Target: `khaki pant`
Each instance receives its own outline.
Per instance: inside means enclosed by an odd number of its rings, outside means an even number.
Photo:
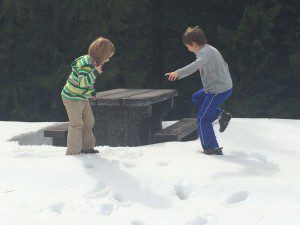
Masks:
[[[69,127],[67,141],[67,150],[66,155],[73,155],[80,154],[82,149],[94,149],[95,145],[95,140],[94,135],[92,129],[94,125],[94,118],[89,101],[88,100],[76,101],[72,101],[64,99],[63,100],[69,119]]]

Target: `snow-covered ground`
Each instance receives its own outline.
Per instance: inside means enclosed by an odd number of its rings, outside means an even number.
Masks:
[[[172,142],[139,147],[97,147],[101,154],[94,155],[65,156],[65,148],[45,145],[49,140],[43,139],[41,129],[54,123],[0,122],[0,225],[151,225],[300,225],[300,120],[258,119],[233,119],[225,133],[216,132],[220,145],[224,147],[224,156],[209,156],[202,154],[199,140],[188,142]]]

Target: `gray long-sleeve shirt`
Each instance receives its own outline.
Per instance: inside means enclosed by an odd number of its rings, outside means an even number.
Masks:
[[[227,63],[226,63],[218,50],[211,45],[205,44],[199,51],[196,55],[196,60],[190,64],[176,71],[178,75],[178,79],[181,79],[190,75],[199,69],[200,75],[204,89],[206,93],[221,93],[227,91],[233,87],[232,82]]]

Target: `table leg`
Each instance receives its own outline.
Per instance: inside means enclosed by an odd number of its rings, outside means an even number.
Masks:
[[[152,114],[150,119],[151,123],[151,138],[153,137],[154,133],[162,129],[162,118],[165,113],[169,111],[173,108],[174,102],[172,98],[165,101],[156,103],[152,105]],[[152,138],[151,140],[153,140]],[[153,143],[152,141],[151,143]]]
[[[151,106],[119,106],[97,105],[92,105],[92,109],[94,114],[95,120],[94,132],[96,140],[96,144],[101,146],[105,145],[112,146],[137,146],[151,143],[151,135],[150,122],[149,118],[151,117],[152,111]]]

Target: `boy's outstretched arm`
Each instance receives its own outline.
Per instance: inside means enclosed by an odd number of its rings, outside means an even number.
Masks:
[[[192,63],[184,67],[173,72],[170,72],[165,74],[168,78],[169,81],[175,81],[175,80],[184,78],[188,76],[197,71],[200,67],[199,63],[197,60]]]
[[[174,81],[178,79],[178,74],[175,72],[168,72],[170,73],[166,73],[165,75],[169,81]]]
[[[208,57],[207,54],[201,52],[200,55],[195,61],[184,67],[175,71],[177,73],[178,77],[178,79],[181,79],[186,77],[192,74],[198,70],[204,65],[207,60]]]
[[[202,67],[204,63],[204,59],[201,60],[199,57],[197,60],[182,68],[177,70],[178,71],[174,71],[178,74],[178,79],[181,79],[186,77],[192,74],[198,70]]]

